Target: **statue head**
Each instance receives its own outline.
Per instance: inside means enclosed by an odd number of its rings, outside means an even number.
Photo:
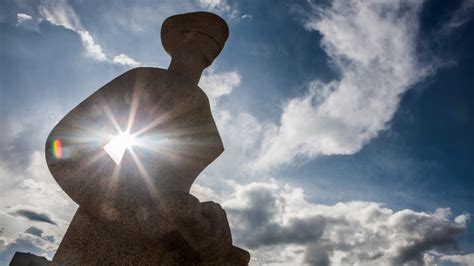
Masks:
[[[171,16],[164,21],[161,31],[161,38],[163,46],[167,53],[173,58],[182,55],[193,57],[193,62],[198,63],[200,67],[205,68],[211,65],[213,61],[221,52],[228,37],[229,31],[227,24],[222,18],[212,13],[206,12],[195,12]]]

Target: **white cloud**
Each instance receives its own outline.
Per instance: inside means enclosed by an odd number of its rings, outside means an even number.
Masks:
[[[228,4],[226,0],[198,0],[198,5],[211,11],[224,12],[228,12],[231,10],[231,6]]]
[[[460,255],[445,255],[440,257],[440,259],[441,261],[458,263],[463,266],[473,266],[474,264],[474,253],[470,253],[472,254]]]
[[[43,256],[49,259],[51,259],[57,248],[58,244],[55,237],[54,233],[49,232],[45,230],[35,227],[29,227],[29,228],[15,236],[15,238],[0,238],[0,265],[8,265],[15,252],[19,251],[22,252],[31,252],[36,255]]]
[[[39,21],[35,19],[31,16],[27,14],[23,13],[17,13],[17,22],[16,26],[19,27],[21,27],[28,30],[39,31],[38,25],[39,23]]]
[[[213,115],[214,118],[225,147],[225,151],[211,166],[206,169],[206,175],[215,176],[220,176],[224,173],[233,173],[232,178],[242,177],[249,174],[249,166],[260,146],[262,140],[268,132],[274,132],[276,127],[272,123],[260,121],[250,113],[239,110],[234,110],[223,101],[220,100],[222,96],[230,95],[234,90],[240,86],[242,77],[237,71],[218,72],[211,69],[205,72],[200,81],[199,85],[206,93],[209,98]],[[229,175],[225,178],[231,178]]]
[[[211,105],[214,106],[218,98],[222,96],[230,94],[234,88],[239,86],[241,81],[241,77],[239,73],[235,71],[215,73],[214,71],[208,70],[202,76],[200,80],[199,85],[206,93],[209,98]]]
[[[340,79],[325,84],[315,81],[310,83],[307,94],[291,99],[285,104],[278,131],[267,140],[260,158],[253,166],[257,169],[269,169],[294,162],[299,158],[311,159],[319,155],[346,154],[354,154],[383,130],[388,128],[388,124],[397,110],[402,94],[429,74],[432,68],[419,62],[416,53],[416,42],[421,1],[348,1],[336,0],[329,5],[313,6],[314,12],[307,20],[305,26],[308,30],[318,31],[322,36],[321,46],[327,53],[336,69],[340,72]]]
[[[96,43],[94,39],[90,34],[88,31],[82,30],[76,30],[79,35],[86,52],[86,56],[87,56],[98,61],[107,61],[107,57],[106,56],[103,52],[101,46]]]
[[[241,80],[241,76],[238,71],[220,72],[212,71],[206,71],[200,81],[199,85],[206,93],[210,101],[213,116],[224,144],[225,152],[205,170],[202,177],[196,181],[200,182],[207,179],[211,184],[198,183],[201,185],[209,185],[218,187],[215,191],[221,193],[225,186],[225,180],[230,179],[250,178],[249,164],[255,156],[255,153],[260,145],[261,140],[267,131],[271,131],[275,126],[270,123],[258,121],[251,113],[233,109],[222,97],[230,94],[240,86]]]
[[[18,13],[17,16],[17,25],[20,25],[27,22],[32,20],[33,18],[29,15],[22,13]]]
[[[112,61],[115,63],[122,65],[133,66],[139,66],[140,64],[140,63],[131,58],[124,54],[120,54],[120,55],[114,57]]]
[[[103,62],[110,62],[115,64],[131,66],[138,66],[140,63],[124,54],[120,54],[112,59],[109,59],[100,46],[89,32],[82,25],[79,18],[72,7],[68,3],[66,0],[55,1],[43,0],[38,8],[40,15],[47,21],[55,25],[61,26],[77,33],[80,38],[85,51],[85,55],[95,60]]]
[[[198,0],[197,3],[199,7],[209,10],[209,11],[223,14],[225,13],[229,14],[230,18],[233,19],[237,19],[239,16],[239,11],[235,6],[228,3],[227,0]]]
[[[268,123],[262,123],[255,118],[252,114],[246,112],[232,111],[230,106],[225,102],[221,101],[221,97],[231,94],[234,90],[240,86],[241,80],[241,76],[238,71],[217,72],[211,69],[205,72],[200,81],[198,86],[205,92],[209,99],[211,106],[213,116],[222,139],[224,143],[225,152],[214,162],[206,170],[206,175],[211,176],[221,176],[222,173],[233,173],[236,175],[246,175],[245,171],[249,163],[252,159],[259,146],[265,131],[269,129],[272,125]]]
[[[58,1],[42,1],[38,8],[40,15],[45,19],[51,23],[55,25],[62,26],[66,28],[74,31],[83,30],[83,28],[79,18],[71,6],[67,2],[66,0],[62,0]]]
[[[427,212],[418,212],[408,209],[397,211],[388,208],[379,203],[355,201],[338,203],[334,205],[327,205],[310,203],[304,197],[304,190],[290,185],[280,185],[273,181],[268,182],[255,182],[245,185],[233,183],[234,193],[223,204],[230,218],[234,239],[239,244],[252,249],[254,263],[296,264],[308,263],[314,265],[401,265],[405,263],[417,265],[422,264],[426,255],[433,250],[451,248],[455,250],[456,242],[455,237],[466,230],[466,223],[469,218],[468,214],[462,214],[452,219],[450,208],[440,208],[431,213]]]
[[[250,113],[237,110],[231,110],[223,101],[222,106],[217,100],[217,105],[211,106],[216,124],[224,144],[225,152],[205,170],[205,174],[214,177],[212,182],[219,183],[215,180],[225,179],[248,180],[262,179],[262,175],[256,175],[251,167],[253,161],[261,145],[262,139],[276,130],[276,125],[265,121],[260,121]]]
[[[38,255],[50,257],[54,254],[75,212],[77,206],[62,190],[55,182],[47,168],[43,153],[34,150],[28,164],[23,166],[24,171],[18,176],[19,171],[10,169],[0,161],[0,183],[3,189],[0,195],[0,227],[3,228],[0,239],[0,265],[8,264],[15,251],[23,251],[32,252]],[[31,229],[32,225],[36,229]]]
[[[199,184],[193,184],[193,185],[190,192],[193,196],[197,197],[201,202],[210,201],[218,201],[218,197],[215,191],[210,188],[203,186]]]

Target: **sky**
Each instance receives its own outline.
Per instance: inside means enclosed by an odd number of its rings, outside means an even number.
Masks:
[[[160,31],[162,21],[172,15],[201,10],[220,14],[229,24],[230,35],[222,53],[204,73],[199,84],[209,97],[213,114],[225,147],[225,152],[198,177],[191,190],[201,201],[212,200],[221,204],[227,212],[235,244],[250,251],[253,265],[474,265],[474,224],[471,217],[474,212],[474,56],[474,0],[381,1],[307,0],[286,1],[218,0],[175,1],[7,0],[0,3],[0,206],[0,265],[8,264],[15,251],[30,252],[52,258],[77,208],[56,183],[47,169],[43,145],[54,124],[89,95],[123,72],[142,65],[167,69],[170,59],[161,46]]]

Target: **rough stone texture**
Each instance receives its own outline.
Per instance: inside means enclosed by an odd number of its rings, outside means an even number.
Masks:
[[[53,265],[115,265],[119,264],[148,265],[242,265],[241,258],[247,252],[235,247],[224,257],[211,261],[203,261],[198,258],[199,255],[185,242],[178,232],[175,231],[166,236],[167,241],[149,242],[144,241],[126,233],[115,227],[111,227],[104,223],[95,219],[79,208],[54,258]]]
[[[218,203],[200,201],[189,193],[191,186],[201,171],[221,154],[224,148],[212,116],[207,96],[197,85],[202,72],[218,55],[222,49],[228,34],[227,24],[219,17],[207,12],[197,12],[170,17],[164,23],[161,41],[172,58],[169,70],[154,68],[137,68],[124,73],[101,88],[81,103],[63,118],[50,133],[46,146],[46,158],[53,177],[68,195],[80,206],[52,263],[63,265],[90,264],[133,264],[152,265],[187,264],[246,265],[250,258],[248,252],[232,245],[231,234],[225,212]],[[102,148],[118,131],[117,126],[122,130],[128,129],[132,134],[140,132],[137,137],[139,144],[126,152],[120,164],[116,165]],[[56,140],[62,140],[62,155],[59,159],[54,156],[52,143]]]

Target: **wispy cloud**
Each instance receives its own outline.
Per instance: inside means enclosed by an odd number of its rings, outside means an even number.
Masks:
[[[92,35],[83,26],[80,21],[80,19],[71,6],[64,0],[57,1],[43,0],[38,8],[40,15],[47,21],[55,25],[61,26],[77,33],[80,38],[85,51],[86,56],[98,61],[106,62],[110,62],[115,64],[131,66],[138,66],[140,63],[124,54],[117,55],[111,59],[107,57],[102,48],[96,41]]]
[[[234,19],[239,18],[239,10],[235,7],[237,6],[229,4],[227,0],[198,0],[197,3],[199,7],[209,10],[209,11],[218,13],[223,14],[228,14],[231,19]]]
[[[200,6],[209,10],[217,12],[229,12],[231,11],[231,7],[226,0],[198,0],[197,2],[199,6]]]
[[[462,265],[471,266],[469,265],[474,265],[474,253],[470,253],[472,254],[458,255],[443,255],[439,258],[441,261],[448,262],[456,263]]]
[[[257,169],[269,169],[294,162],[299,158],[310,159],[319,155],[354,154],[383,130],[388,128],[389,123],[398,107],[401,95],[433,71],[432,66],[420,63],[417,57],[416,46],[419,14],[422,5],[421,1],[348,1],[335,0],[329,5],[312,4],[312,12],[305,21],[305,27],[311,31],[318,31],[322,36],[321,46],[329,56],[333,65],[340,74],[340,79],[327,83],[316,81],[309,84],[307,94],[286,101],[278,130],[268,138],[260,157],[253,167]]]
[[[128,56],[124,54],[120,54],[120,55],[114,57],[112,61],[113,62],[117,64],[129,66],[138,66],[141,64]]]
[[[444,26],[441,31],[441,33],[448,33],[457,28],[461,26],[467,22],[473,17],[474,5],[474,1],[470,0],[463,0],[459,8],[455,10],[450,19]]]

